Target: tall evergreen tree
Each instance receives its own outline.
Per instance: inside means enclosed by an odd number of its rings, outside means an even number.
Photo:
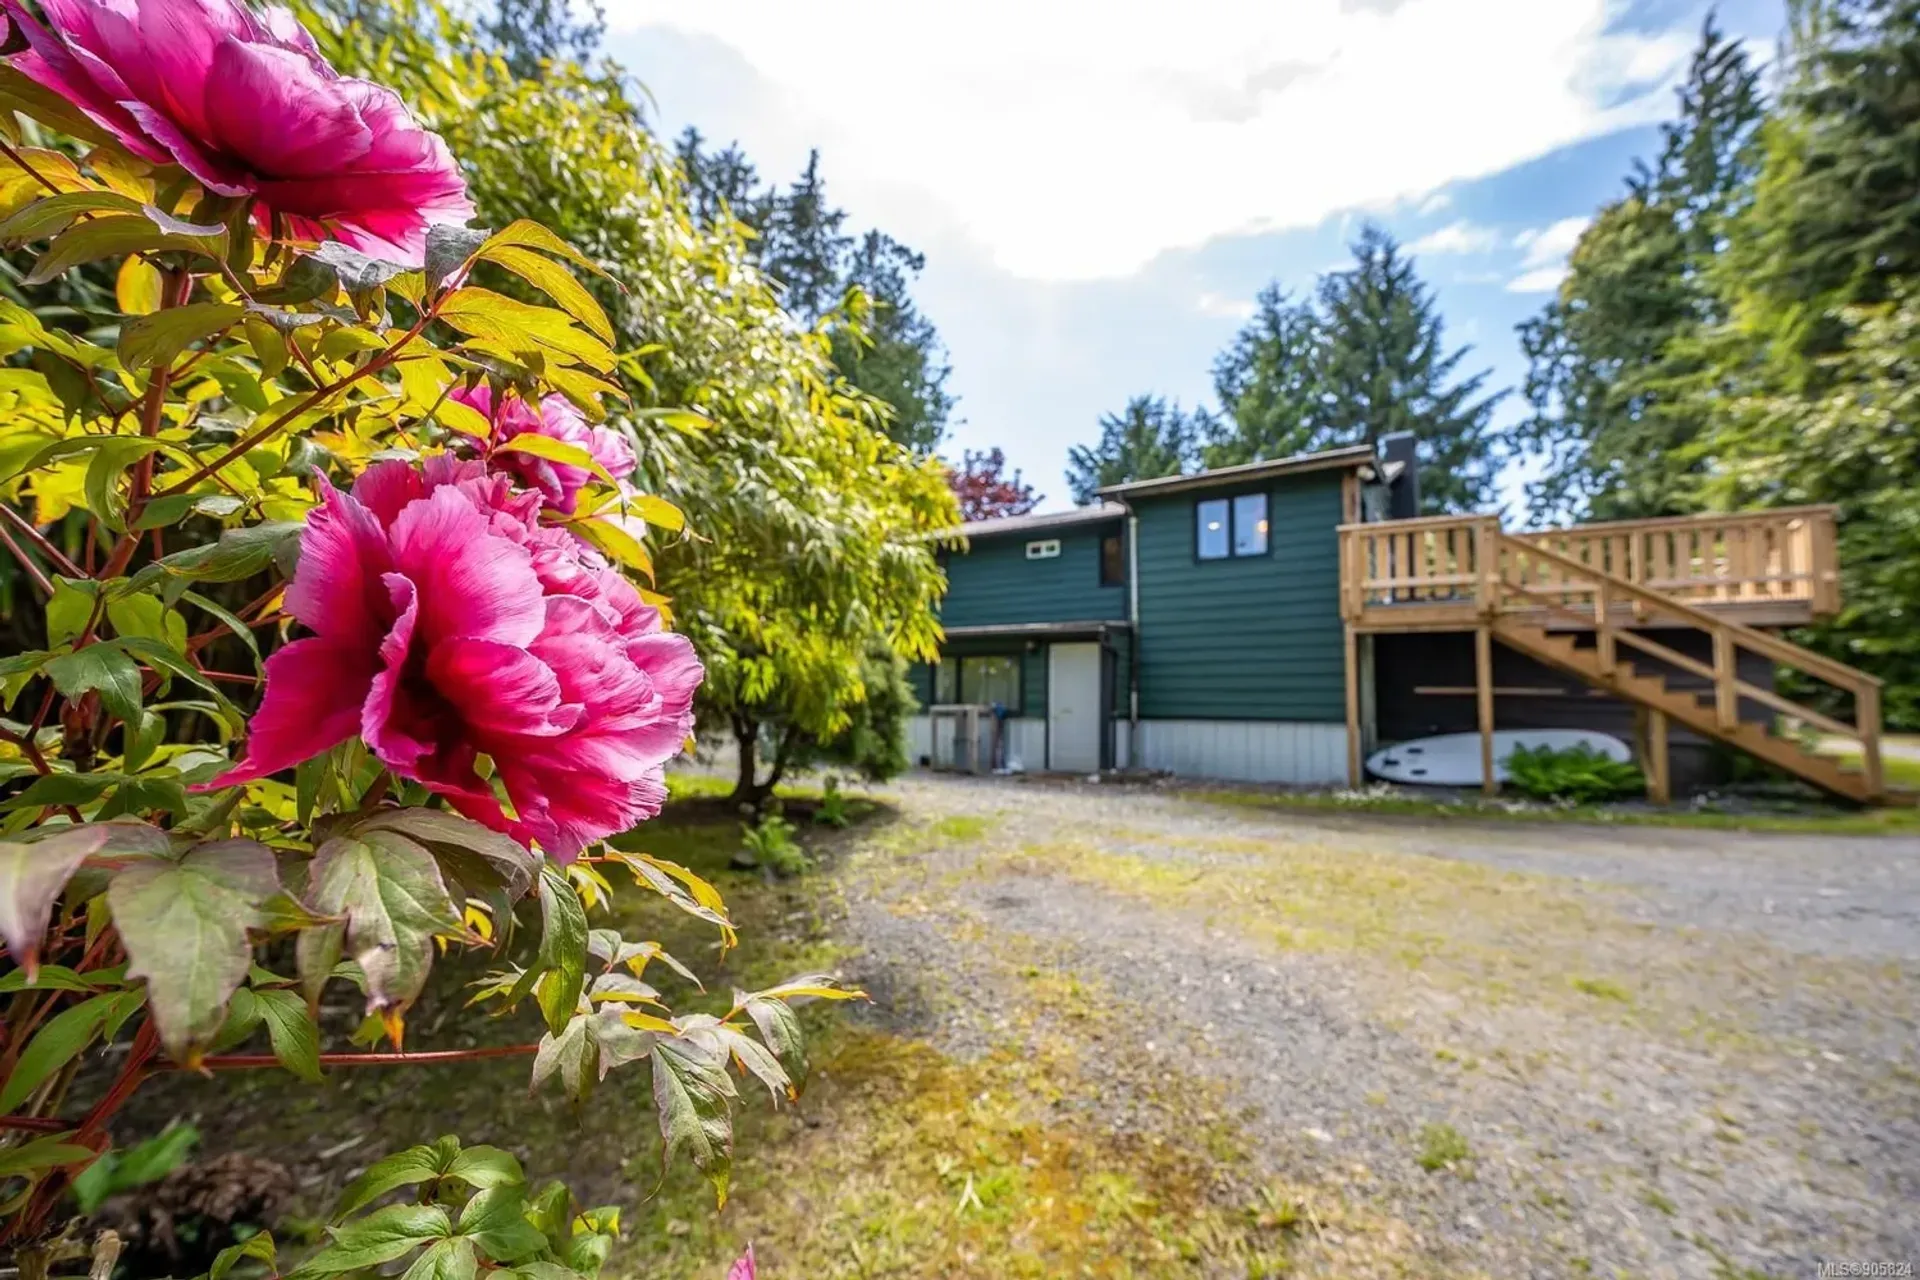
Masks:
[[[1132,398],[1121,412],[1100,418],[1101,438],[1095,446],[1076,446],[1070,450],[1066,479],[1075,502],[1083,506],[1094,502],[1099,487],[1180,474],[1193,462],[1197,437],[1208,429],[1211,421],[1203,414],[1189,415],[1164,398],[1144,395]]]
[[[1213,372],[1217,399],[1225,416],[1201,445],[1201,461],[1207,468],[1284,457],[1311,448],[1320,419],[1318,362],[1322,351],[1322,329],[1309,301],[1295,301],[1276,284],[1270,284],[1257,296],[1255,314],[1216,361]]]
[[[676,142],[676,152],[689,184],[692,205],[704,225],[728,214],[755,232],[754,256],[766,273],[782,285],[785,307],[811,324],[834,318],[831,341],[835,364],[849,382],[889,406],[888,435],[923,456],[932,456],[944,435],[954,402],[945,385],[951,369],[936,329],[912,299],[911,286],[925,267],[925,257],[877,229],[856,236],[847,232],[848,214],[828,200],[818,151],[812,152],[802,173],[784,189],[765,183],[737,145],[710,151],[698,131],[688,127]]]
[[[515,75],[524,79],[538,78],[545,61],[571,61],[586,64],[598,49],[606,29],[605,12],[600,0],[590,0],[583,15],[569,0],[495,0],[483,11],[478,26],[483,37],[500,52]]]
[[[1568,275],[1554,301],[1519,330],[1529,367],[1525,390],[1532,411],[1516,430],[1517,441],[1546,460],[1544,474],[1528,493],[1537,517],[1630,518],[1678,513],[1696,507],[1711,458],[1704,445],[1711,414],[1689,388],[1707,367],[1688,341],[1724,320],[1724,311],[1706,279],[1733,219],[1749,197],[1757,158],[1755,136],[1763,111],[1756,70],[1739,44],[1726,39],[1709,16],[1656,162],[1629,177],[1627,193],[1600,211],[1571,255]]]
[[[1354,266],[1322,277],[1318,289],[1317,417],[1305,446],[1314,450],[1361,443],[1376,445],[1386,436],[1409,431],[1417,438],[1423,511],[1433,514],[1474,510],[1490,500],[1496,459],[1489,421],[1502,393],[1479,397],[1487,372],[1456,380],[1456,370],[1471,348],[1446,349],[1443,324],[1430,290],[1419,280],[1414,264],[1383,229],[1369,225],[1352,247]]]

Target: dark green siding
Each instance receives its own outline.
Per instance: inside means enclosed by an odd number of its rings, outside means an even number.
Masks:
[[[1142,717],[1170,719],[1265,719],[1332,722],[1344,721],[1343,629],[1338,610],[1338,527],[1342,517],[1340,474],[1326,472],[1269,481],[1270,540],[1267,556],[1199,562],[1195,557],[1195,502],[1259,490],[1222,488],[1137,500],[1140,590],[1140,689]]]
[[[1123,585],[1104,587],[1099,584],[1099,547],[1102,534],[1124,530],[1119,520],[1108,524],[1035,531],[1031,537],[1015,534],[975,539],[967,550],[947,554],[948,591],[940,612],[942,624],[951,627],[1125,619],[1126,593]],[[1042,560],[1026,560],[1025,549],[1028,541],[1056,539],[1062,544],[1060,556]]]
[[[964,638],[943,644],[943,656],[950,659],[966,656],[1013,656],[1021,663],[1021,706],[1015,714],[1030,717],[1045,717],[1047,710],[1048,652],[1044,642],[1031,646],[1027,640],[1002,638]],[[932,667],[922,664],[914,664],[909,675],[923,706],[932,704],[935,687]],[[965,697],[972,698],[972,691],[963,691]]]

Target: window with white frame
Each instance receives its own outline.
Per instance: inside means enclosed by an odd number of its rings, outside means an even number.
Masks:
[[[1030,541],[1026,545],[1026,558],[1030,560],[1057,558],[1061,553],[1061,544],[1058,539]]]
[[[1231,498],[1205,499],[1195,504],[1196,533],[1195,556],[1202,561],[1267,555],[1269,547],[1269,529],[1268,496],[1264,493],[1250,493]]]

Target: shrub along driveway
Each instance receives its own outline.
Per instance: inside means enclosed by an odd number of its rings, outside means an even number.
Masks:
[[[1122,1143],[1167,1144],[1208,1155],[1213,1201],[1245,1208],[1213,1251],[1219,1274],[1245,1274],[1244,1258],[1296,1274],[1802,1276],[1827,1259],[1920,1259],[1920,1060],[1915,1037],[1920,971],[1920,841],[1542,826],[1439,826],[1233,809],[1142,789],[921,779],[897,787],[905,812],[946,834],[904,855],[856,855],[841,869],[851,973],[886,996],[893,1026],[963,1061],[1012,1042],[1029,1056],[1073,1046],[1046,1112]]]

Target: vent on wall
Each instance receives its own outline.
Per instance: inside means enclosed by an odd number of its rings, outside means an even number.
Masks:
[[[1027,542],[1025,550],[1027,559],[1033,560],[1059,557],[1061,550],[1061,545],[1058,539]]]

